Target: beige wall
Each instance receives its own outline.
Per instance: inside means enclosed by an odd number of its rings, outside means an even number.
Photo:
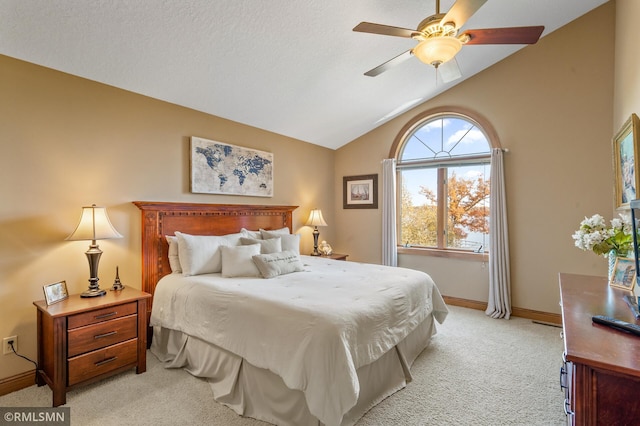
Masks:
[[[96,204],[106,206],[113,224],[125,238],[99,242],[103,252],[99,274],[101,286],[107,288],[114,282],[116,264],[124,285],[140,289],[141,264],[140,253],[140,213],[131,200],[182,201],[206,203],[282,204],[300,206],[294,213],[294,230],[302,234],[302,250],[312,250],[311,228],[303,226],[311,208],[320,207],[328,223],[335,223],[333,197],[326,189],[332,187],[334,151],[274,134],[6,57],[0,55],[0,139],[2,146],[0,164],[0,338],[18,334],[20,353],[36,359],[36,312],[32,302],[43,298],[42,285],[65,279],[70,292],[77,293],[87,288],[88,264],[84,253],[89,246],[86,241],[71,242],[63,241],[76,225],[83,205]],[[274,153],[275,193],[272,198],[203,195],[189,193],[189,139],[191,135],[262,150]],[[13,355],[0,356],[0,379],[31,369],[31,364]],[[321,231],[328,240],[333,240],[333,228],[329,227]],[[316,170],[324,170],[329,173],[309,173],[309,163]]]
[[[561,271],[604,275],[605,260],[574,248],[571,236],[584,216],[596,213],[611,217],[613,201],[613,177],[611,157],[615,7],[613,3],[608,3],[479,74],[363,136],[337,151],[335,162],[336,177],[335,200],[338,223],[336,246],[359,261],[379,262],[381,258],[381,210],[340,210],[341,180],[343,175],[381,173],[380,161],[387,155],[394,139],[409,120],[423,111],[442,106],[456,106],[475,111],[493,125],[503,147],[510,150],[504,159],[509,221],[513,307],[559,313],[557,273]],[[432,275],[444,295],[486,302],[488,277],[486,264],[422,256],[400,255],[398,264],[424,270]],[[629,17],[629,44],[632,40],[632,19]],[[482,48],[469,45],[464,49]]]
[[[640,2],[633,0],[616,0],[615,61],[615,75],[613,117],[613,131],[617,132],[633,112],[640,116],[640,56],[638,52],[637,26],[640,15]]]

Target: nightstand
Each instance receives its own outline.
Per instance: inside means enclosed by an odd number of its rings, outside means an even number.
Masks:
[[[146,372],[147,300],[152,295],[128,287],[121,291],[108,291],[104,297],[82,298],[78,295],[73,295],[63,301],[47,306],[44,300],[33,302],[37,310],[38,367],[36,377],[37,386],[49,385],[53,392],[53,407],[66,404],[66,392],[78,385],[90,383],[135,367],[138,374]]]
[[[321,255],[321,257],[337,260],[342,260],[346,261],[348,256],[348,254],[333,253],[330,255]]]

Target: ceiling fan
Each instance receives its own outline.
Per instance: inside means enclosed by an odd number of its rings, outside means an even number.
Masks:
[[[366,76],[374,77],[413,56],[439,70],[443,82],[450,82],[462,76],[455,58],[456,54],[460,51],[463,45],[484,44],[535,44],[539,39],[545,26],[535,26],[466,30],[458,34],[459,30],[465,23],[487,0],[457,0],[446,14],[440,12],[440,0],[436,0],[436,13],[426,18],[420,22],[416,30],[365,22],[361,22],[352,31],[408,38],[413,38],[419,42],[415,47],[366,72]]]

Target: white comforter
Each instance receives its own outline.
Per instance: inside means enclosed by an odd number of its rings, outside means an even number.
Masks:
[[[219,346],[242,357],[255,366],[267,369],[279,375],[289,388],[300,390],[304,393],[310,412],[326,425],[338,425],[347,411],[356,404],[360,391],[355,369],[373,362],[403,339],[430,314],[441,324],[447,315],[447,309],[436,286],[427,274],[408,269],[333,260],[302,255],[305,271],[279,276],[272,279],[250,278],[222,278],[219,273],[186,277],[174,273],[163,278],[156,287],[150,325],[177,330]]]

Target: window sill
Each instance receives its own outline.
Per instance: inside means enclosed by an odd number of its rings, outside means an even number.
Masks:
[[[488,262],[489,258],[488,253],[478,253],[466,251],[450,249],[441,249],[410,247],[398,246],[397,249],[398,254],[403,254],[438,257],[482,262]]]

